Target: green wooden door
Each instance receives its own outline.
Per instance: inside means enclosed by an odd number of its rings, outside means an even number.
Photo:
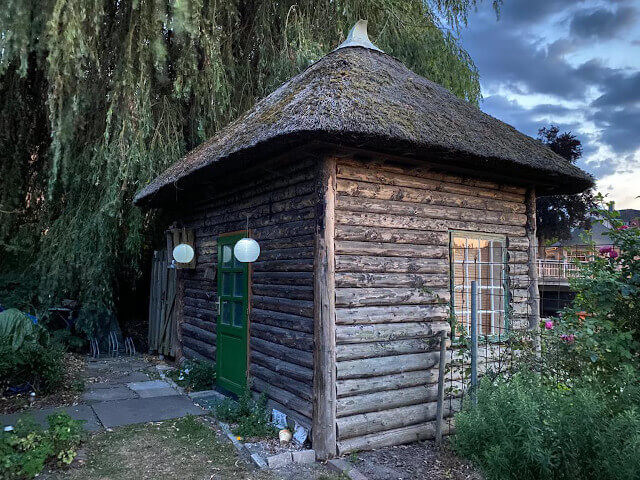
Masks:
[[[231,234],[218,237],[218,270],[217,279],[219,305],[217,323],[217,384],[222,387],[234,393],[239,394],[244,390],[246,384],[247,356],[247,331],[248,293],[248,264],[238,262],[233,254],[233,248],[237,241],[245,236],[244,234]]]

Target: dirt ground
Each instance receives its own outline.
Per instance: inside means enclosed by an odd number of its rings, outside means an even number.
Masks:
[[[445,447],[443,451],[439,451],[433,442],[421,442],[413,444],[387,447],[371,451],[355,453],[346,458],[370,480],[411,480],[415,479],[444,480],[483,480],[482,475],[469,464],[464,462]]]
[[[293,466],[274,471],[262,471],[255,468],[244,458],[239,457],[235,449],[218,430],[202,419],[194,417],[186,417],[181,419],[123,427],[92,435],[85,444],[77,460],[68,468],[41,474],[39,478],[49,480],[123,480],[138,479],[223,480],[231,479],[258,480],[291,480],[295,479],[336,480],[341,479],[317,464],[311,467]]]
[[[35,401],[31,403],[29,393],[6,397],[0,395],[0,414],[8,414],[18,412],[27,409],[40,409],[55,406],[64,406],[77,404],[81,395],[84,390],[84,382],[83,373],[86,367],[86,356],[72,353],[66,353],[64,360],[64,376],[63,383],[59,390],[49,395],[35,397]]]

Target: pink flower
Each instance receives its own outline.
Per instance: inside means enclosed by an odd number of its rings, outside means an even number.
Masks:
[[[546,330],[550,330],[553,329],[554,325],[553,321],[546,321],[544,325]]]
[[[624,225],[617,227],[616,230],[626,230],[630,227],[627,225]]]
[[[599,253],[604,255],[605,254],[609,254],[612,250],[613,252],[613,246],[609,245],[605,246],[604,246],[599,249]]]
[[[575,341],[575,337],[574,334],[563,334],[562,336],[561,334],[561,339],[565,342],[569,344],[573,343]]]
[[[612,259],[614,259],[618,257],[620,255],[614,250],[613,250],[609,253],[609,257]]]

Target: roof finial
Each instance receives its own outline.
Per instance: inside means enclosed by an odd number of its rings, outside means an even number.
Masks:
[[[370,40],[367,33],[367,20],[361,20],[363,19],[357,21],[350,31],[346,40],[335,49],[336,50],[349,47],[362,47],[382,52],[382,50],[373,44]]]

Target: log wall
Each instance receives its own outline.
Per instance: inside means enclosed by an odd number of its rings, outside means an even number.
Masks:
[[[338,454],[434,437],[439,353],[437,341],[431,338],[441,330],[450,331],[449,316],[450,284],[449,231],[454,230],[502,234],[507,237],[512,316],[510,328],[521,328],[527,325],[528,246],[526,231],[525,189],[421,169],[382,165],[345,159],[338,161],[335,206],[335,247],[337,440]],[[454,400],[445,406],[445,416],[458,407]],[[455,354],[449,353],[449,361],[456,360]]]
[[[183,208],[190,214],[177,217],[181,226],[193,229],[195,233],[196,269],[179,271],[183,292],[180,328],[182,351],[187,358],[216,361],[217,282],[215,277],[217,266],[217,237],[223,233],[245,230],[248,213],[250,230],[261,246],[260,258],[251,267],[249,372],[254,392],[266,392],[271,406],[279,409],[307,427],[311,426],[313,374],[313,273],[314,238],[317,197],[316,159],[303,157],[288,163],[257,171],[233,182],[238,188],[214,188],[195,204]]]

